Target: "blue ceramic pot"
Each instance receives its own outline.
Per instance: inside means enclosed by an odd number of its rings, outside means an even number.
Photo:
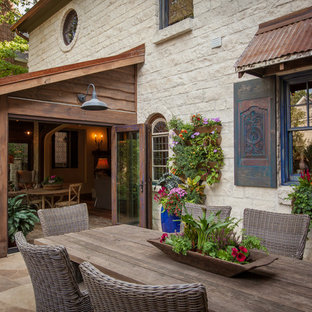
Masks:
[[[165,232],[169,233],[180,232],[180,227],[181,221],[180,217],[173,215],[169,215],[167,211],[162,206],[161,209],[161,219],[162,231]]]

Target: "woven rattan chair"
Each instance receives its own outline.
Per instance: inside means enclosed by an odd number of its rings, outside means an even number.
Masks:
[[[74,275],[74,270],[69,259],[66,249],[62,246],[44,246],[34,245],[27,243],[25,238],[21,231],[15,234],[15,240],[19,250],[23,257],[32,281],[35,296],[37,312],[60,311],[73,311],[71,312],[93,311],[87,290],[80,290]]]
[[[41,224],[44,236],[49,236],[60,235],[72,232],[77,232],[89,229],[89,224],[88,211],[86,203],[82,203],[80,204],[66,207],[46,209],[42,210],[38,210],[38,214]]]
[[[61,207],[75,205],[80,203],[80,194],[82,186],[82,183],[77,183],[73,184],[70,184],[69,187],[69,191],[68,200],[63,201],[59,201],[55,203],[56,208],[57,207]]]
[[[205,287],[200,283],[192,284],[172,285],[164,286],[142,285],[134,284],[121,281],[112,278],[101,272],[89,263],[85,262],[80,265],[80,269],[86,286],[89,292],[92,305],[95,311],[102,312],[106,311],[115,312],[137,312],[141,311],[166,312],[180,312],[193,311],[195,312],[208,311],[208,305]]]
[[[310,217],[307,215],[299,215],[279,213],[270,212],[247,208],[244,210],[243,227],[245,230],[245,235],[253,235],[259,237],[270,253],[285,256],[302,259],[304,251],[310,221]]]
[[[221,220],[225,220],[226,218],[230,217],[232,207],[230,206],[210,206],[195,204],[190,203],[186,203],[186,207],[188,212],[196,219],[199,217],[202,217],[203,213],[203,209],[207,210],[206,211],[206,216],[208,216],[212,213],[216,214],[218,211],[222,211],[221,212],[219,216]]]

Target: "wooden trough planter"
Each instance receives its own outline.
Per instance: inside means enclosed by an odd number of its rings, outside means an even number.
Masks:
[[[172,250],[172,246],[164,243],[160,243],[159,239],[151,239],[147,241],[159,249],[171,258],[176,261],[193,266],[200,269],[217,274],[229,277],[232,277],[244,272],[254,269],[258,267],[265,266],[270,264],[277,259],[277,257],[268,255],[262,252],[252,251],[250,253],[251,262],[247,264],[240,264],[223,260],[200,254],[196,252],[188,251],[186,256],[176,253]]]

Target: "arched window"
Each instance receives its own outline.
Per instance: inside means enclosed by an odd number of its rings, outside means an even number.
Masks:
[[[169,148],[168,146],[169,134],[166,122],[164,118],[157,118],[152,124],[152,179],[155,183],[164,173],[168,172],[167,163],[169,155]]]

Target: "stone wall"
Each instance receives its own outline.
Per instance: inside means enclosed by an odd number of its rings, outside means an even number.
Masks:
[[[150,115],[157,112],[169,119],[174,115],[188,120],[192,113],[201,113],[207,118],[220,117],[223,123],[222,138],[222,146],[225,156],[225,165],[223,170],[221,183],[206,190],[207,194],[207,204],[216,205],[232,205],[234,217],[242,218],[244,207],[281,212],[290,212],[290,203],[284,200],[290,187],[280,186],[276,189],[248,187],[238,187],[234,185],[233,111],[233,83],[254,78],[246,74],[240,81],[234,71],[234,64],[256,32],[259,24],[312,5],[310,0],[268,0],[264,1],[254,0],[194,0],[194,19],[187,19],[162,30],[158,30],[158,0],[120,0],[116,1],[108,0],[74,0],[30,34],[30,47],[29,66],[31,71],[117,54],[145,42],[146,48],[146,61],[138,70],[138,123],[145,122]],[[61,41],[61,22],[64,15],[72,7],[78,12],[79,24],[76,42],[65,51]],[[211,40],[218,37],[222,38],[222,46],[218,48],[211,48]],[[306,252],[312,260],[311,242]],[[155,216],[159,213],[155,207]]]

